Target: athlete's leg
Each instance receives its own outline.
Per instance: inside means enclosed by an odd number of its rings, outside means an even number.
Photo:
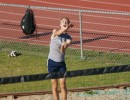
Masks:
[[[66,79],[65,78],[61,78],[59,79],[60,83],[60,86],[62,98],[62,100],[67,100],[67,92],[66,83]]]
[[[55,100],[59,100],[58,85],[58,80],[56,79],[51,79],[52,87],[52,91],[54,99]]]

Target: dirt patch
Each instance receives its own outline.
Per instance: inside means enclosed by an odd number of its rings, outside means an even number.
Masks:
[[[98,90],[94,90],[82,92],[68,92],[67,96],[67,100],[130,100],[130,88],[126,88],[128,89],[114,89]],[[43,95],[36,95],[22,96],[16,97],[9,95],[11,96],[0,98],[0,100],[53,100],[53,98],[52,94],[47,94]],[[61,94],[60,96],[60,100],[62,100]]]

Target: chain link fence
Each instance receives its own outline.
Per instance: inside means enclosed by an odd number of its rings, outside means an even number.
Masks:
[[[37,32],[30,36],[27,36],[21,32],[20,24],[22,17],[23,17],[28,6],[23,5],[7,4],[0,4],[0,31],[1,29],[0,36],[0,69],[1,67],[0,73],[0,77],[5,77],[22,75],[26,75],[43,73],[47,73],[47,67],[46,63],[49,50],[49,45],[51,33],[54,28],[59,28],[60,20],[63,17],[68,17],[73,25],[74,23],[74,28],[70,29],[69,32],[73,39],[72,43],[68,49],[66,53],[66,59],[67,67],[68,71],[78,70],[83,69],[105,67],[110,66],[124,65],[129,64],[130,58],[130,37],[129,33],[130,29],[130,14],[123,12],[112,12],[88,10],[65,9],[61,8],[56,8],[36,6],[29,6],[34,12],[35,17],[37,26]],[[125,71],[124,73],[120,73],[101,75],[94,76],[82,77],[71,78],[67,79],[68,88],[99,86],[113,84],[129,83],[130,81],[129,77],[130,73]],[[29,83],[22,83],[9,85],[8,84],[6,90],[2,84],[0,87],[1,92],[16,91],[32,91],[36,90],[36,91],[44,89],[45,90],[51,90],[50,83],[47,81],[43,82],[39,82]],[[17,57],[8,57],[11,51],[16,51],[22,54]],[[22,84],[25,84],[26,86],[21,87]]]

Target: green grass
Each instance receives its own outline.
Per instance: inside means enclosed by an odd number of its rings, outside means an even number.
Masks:
[[[47,64],[46,66],[47,57],[49,49],[47,46],[41,45],[32,44],[24,43],[0,41],[0,77],[6,77],[24,75],[36,74],[47,73]],[[128,54],[109,53],[92,51],[84,51],[85,60],[81,60],[80,57],[80,50],[74,49],[70,49],[70,47],[67,51],[66,56],[67,70],[69,71],[82,69],[97,68],[113,66],[130,64],[129,62],[130,60],[130,55]],[[67,87],[70,88],[87,87],[94,86],[98,86],[116,84],[126,83],[130,82],[130,73],[128,72],[124,72],[120,73],[116,73],[100,75],[84,76],[80,77],[67,78]],[[27,82],[12,84],[10,84],[0,85],[0,92],[19,92],[32,91],[51,90],[51,87],[50,80],[44,80],[46,81]],[[17,57],[8,57],[8,54],[13,50],[15,50],[23,54]]]

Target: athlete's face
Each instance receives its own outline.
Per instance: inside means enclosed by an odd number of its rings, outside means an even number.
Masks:
[[[69,21],[67,19],[63,18],[60,22],[61,29],[63,27],[69,26]]]

